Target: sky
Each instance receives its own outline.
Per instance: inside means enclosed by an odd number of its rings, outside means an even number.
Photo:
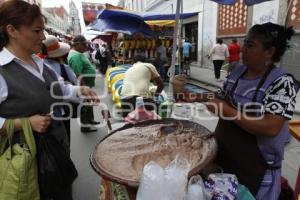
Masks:
[[[60,5],[64,6],[67,11],[69,11],[69,3],[71,0],[42,0],[42,3],[43,7],[59,7]],[[119,1],[120,0],[83,0],[84,2],[99,3],[109,3],[113,5],[117,5]],[[77,5],[81,0],[73,0]]]

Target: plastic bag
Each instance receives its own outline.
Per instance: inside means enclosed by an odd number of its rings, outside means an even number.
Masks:
[[[129,113],[125,119],[125,123],[128,124],[135,124],[138,122],[148,120],[156,120],[161,118],[154,112],[156,111],[150,111],[146,110],[144,104],[143,97],[136,97],[136,105],[135,110]]]
[[[218,173],[216,174],[210,174],[208,177],[207,181],[204,182],[205,186],[206,194],[211,200],[234,200],[237,198],[238,190],[238,183],[237,178],[235,175],[231,174]]]
[[[164,178],[164,169],[156,163],[154,161],[150,161],[149,163],[144,166],[143,174],[137,194],[137,200],[145,200],[160,199],[160,196],[162,192],[161,190],[163,186]]]
[[[166,167],[165,172],[165,182],[163,186],[163,194],[167,196],[166,197],[165,199],[172,200],[182,200],[184,197],[186,189],[186,187],[188,179],[188,173],[190,169],[190,164],[186,159],[181,156],[176,156],[176,158]]]
[[[251,193],[248,188],[247,188],[243,185],[239,184],[238,191],[238,198],[236,199],[241,200],[255,200],[255,198]]]
[[[156,163],[152,161],[145,165],[142,178],[140,184],[137,195],[137,200],[154,200],[152,199],[161,200],[182,200],[184,196],[186,188],[187,180],[188,173],[190,168],[190,165],[187,160],[180,156],[176,156],[176,158],[164,169]]]
[[[191,177],[188,185],[188,189],[185,198],[185,200],[205,200],[205,189],[203,181],[200,175],[195,176]]]
[[[78,175],[77,171],[70,157],[66,151],[58,141],[51,135],[46,134],[39,136],[38,151],[38,158],[39,184],[41,196],[46,197],[55,197],[55,195],[63,192],[70,187],[72,183]]]

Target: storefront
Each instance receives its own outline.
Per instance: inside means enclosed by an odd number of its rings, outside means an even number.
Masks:
[[[191,61],[193,62],[197,62],[198,56],[197,57],[198,47],[198,22],[191,22],[193,23],[188,23],[184,25],[185,33],[186,34],[182,37],[189,40],[188,41],[192,44]]]

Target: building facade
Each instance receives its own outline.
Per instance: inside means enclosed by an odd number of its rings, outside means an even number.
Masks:
[[[289,0],[290,6],[289,11],[287,15],[287,19],[286,22],[288,26],[293,26],[296,30],[296,36],[294,36],[292,41],[290,45],[291,45],[291,47],[287,52],[281,64],[285,68],[299,80],[300,80],[299,58],[300,50],[300,22],[300,2],[297,0]],[[284,7],[287,2],[285,3],[284,1],[283,5]]]
[[[175,14],[176,12],[177,0],[121,0],[119,5],[122,6],[122,5],[127,9],[143,12],[147,12],[165,14]],[[182,20],[182,29],[181,38],[188,38],[192,45],[193,46],[192,51],[192,61],[195,63],[199,63],[201,58],[199,53],[202,49],[198,47],[201,46],[201,40],[199,40],[199,14],[195,16],[188,19]],[[203,0],[190,0],[188,1],[183,1],[183,7],[181,12],[186,13],[201,13],[203,5],[202,4]]]
[[[81,33],[81,29],[80,22],[79,13],[78,9],[73,1],[72,0],[69,4],[69,25],[68,33],[74,35],[80,35]]]
[[[84,22],[86,26],[87,26],[95,20],[98,13],[100,11],[106,8],[105,4],[95,3],[86,2],[82,2],[82,9]]]
[[[56,32],[58,33],[65,34],[67,33],[69,28],[69,24],[68,19],[69,17],[67,12],[63,6],[59,7],[57,7],[43,8],[42,11],[47,20],[46,21],[46,28],[51,29]]]
[[[45,28],[49,31],[59,33],[61,34],[65,34],[66,32],[64,21],[62,18],[57,15],[56,14],[51,8],[44,8],[43,7],[42,12],[46,19],[45,26]]]

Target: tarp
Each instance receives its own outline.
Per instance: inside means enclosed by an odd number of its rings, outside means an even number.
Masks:
[[[132,19],[136,19],[145,21],[150,20],[175,20],[175,14],[161,14],[157,13],[147,12],[142,13],[128,10],[107,9],[105,9],[103,10],[98,13],[97,19],[105,19],[113,17],[123,17]],[[184,13],[180,14],[180,19],[184,19],[192,17],[198,15],[197,11],[192,13]]]
[[[104,32],[119,32],[124,33],[130,35],[132,35],[136,33],[142,33],[146,35],[147,36],[151,36],[152,32],[148,25],[146,24],[141,16],[132,12],[120,10],[111,10],[105,9],[101,11],[100,11],[97,17],[97,18],[96,22],[92,25],[92,29],[97,30]]]
[[[143,13],[142,16],[144,20],[175,20],[175,14],[165,14],[149,13]],[[198,15],[198,13],[196,12],[192,13],[181,13],[179,17],[180,19],[184,19],[192,17]]]
[[[111,19],[98,19],[94,25],[92,25],[92,29],[94,30],[98,30],[104,32],[116,32],[132,35],[136,33],[142,33],[147,36],[152,36],[152,32],[148,25],[143,21],[137,21],[126,19],[118,19],[115,18]]]
[[[174,24],[175,14],[170,14],[144,13],[140,13],[132,11],[125,10],[109,9],[104,9],[98,13],[96,22],[92,25],[92,29],[101,31],[106,32],[119,32],[127,34],[132,35],[139,32],[144,34],[147,36],[151,36],[152,32],[147,23],[151,25],[157,25],[161,26],[166,25],[170,25]],[[185,19],[196,15],[199,13],[185,13],[180,15],[180,19]],[[156,22],[155,24],[154,19]]]
[[[156,26],[175,26],[175,20],[152,20],[148,21],[145,21],[145,23],[151,26],[155,25]]]
[[[231,5],[235,4],[238,0],[210,0],[215,2],[217,3],[227,5]],[[251,5],[257,4],[268,1],[272,1],[270,0],[244,0],[245,4],[249,6],[253,6]]]

